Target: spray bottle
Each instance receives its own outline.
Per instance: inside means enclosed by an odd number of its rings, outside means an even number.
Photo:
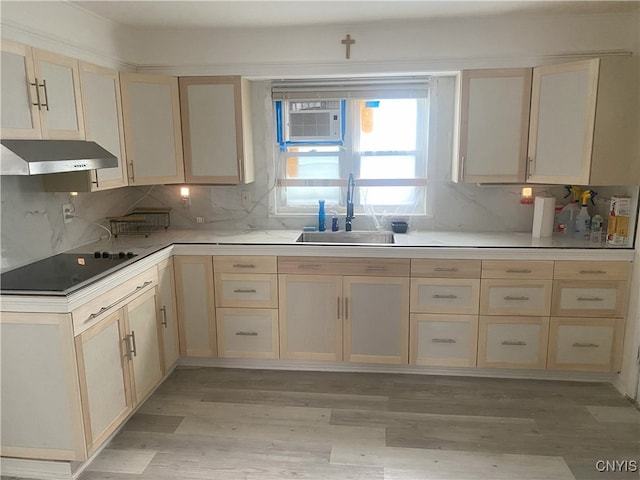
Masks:
[[[589,237],[591,224],[591,218],[588,212],[587,204],[588,200],[592,197],[593,192],[590,190],[585,190],[582,194],[582,202],[580,211],[576,217],[575,226],[576,237],[582,238]]]
[[[570,201],[561,211],[559,215],[559,232],[569,236],[573,236],[575,231],[575,224],[577,215],[581,209],[579,204],[577,203],[580,199],[581,191],[578,187],[566,185],[565,187],[569,193],[564,198],[571,197]]]

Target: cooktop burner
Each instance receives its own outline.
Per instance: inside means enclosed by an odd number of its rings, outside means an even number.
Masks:
[[[4,273],[0,277],[0,290],[4,293],[41,293],[66,294],[99,278],[107,272],[120,266],[137,255],[130,253],[109,254],[108,252],[97,252],[89,254],[82,254],[62,253]]]

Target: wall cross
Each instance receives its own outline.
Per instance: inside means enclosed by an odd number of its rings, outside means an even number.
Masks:
[[[350,34],[347,34],[345,39],[341,40],[341,42],[346,48],[346,59],[350,59],[350,49],[351,45],[356,43],[355,40],[351,39]]]

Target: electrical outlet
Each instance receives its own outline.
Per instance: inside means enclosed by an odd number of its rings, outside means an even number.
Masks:
[[[69,204],[63,204],[62,207],[63,222],[66,224],[71,223],[73,219],[72,212],[73,214],[74,209],[72,204],[68,203]]]
[[[205,218],[201,216],[196,216],[196,223],[201,224],[205,223]]]
[[[245,190],[241,192],[241,203],[243,207],[243,208],[248,209],[251,207],[251,196],[250,191],[246,190]]]

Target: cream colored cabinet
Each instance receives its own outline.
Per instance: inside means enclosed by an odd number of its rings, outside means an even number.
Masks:
[[[410,318],[410,363],[414,365],[445,366],[476,367],[478,315],[412,314]]]
[[[480,279],[411,278],[411,312],[421,313],[477,314],[480,288]]]
[[[460,109],[458,158],[454,165],[453,180],[468,183],[510,182],[519,183],[525,182],[526,168],[532,69],[528,68],[511,69],[468,70],[462,72],[460,83]]]
[[[249,81],[237,76],[218,77],[209,75],[208,77],[181,77],[179,81],[185,163],[185,177],[187,183],[221,184],[240,184],[253,182],[255,178],[253,154],[250,87]]]
[[[0,371],[2,378],[0,393],[2,412],[0,416],[2,455],[9,457],[75,461],[84,461],[87,457],[83,426],[82,406],[79,390],[71,320],[69,314],[58,314],[3,312],[0,318]]]
[[[160,323],[162,327],[161,331],[163,351],[164,367],[165,373],[173,366],[180,356],[180,349],[178,331],[178,320],[176,306],[176,299],[174,275],[173,258],[169,258],[158,265],[158,297],[160,308],[161,319]]]
[[[180,346],[181,355],[201,357],[217,357],[217,343],[214,292],[213,263],[211,256],[175,256],[174,261]]]
[[[122,73],[120,77],[126,149],[129,173],[129,186],[180,183],[184,183],[184,169],[180,115],[178,81],[176,77]]]
[[[409,260],[403,259],[342,258],[326,257],[278,257],[279,282],[281,358],[301,358],[383,363],[408,363],[408,351]]]
[[[82,90],[82,100],[84,115],[86,139],[95,142],[117,157],[118,161],[117,167],[75,172],[52,174],[43,177],[45,189],[49,191],[97,191],[121,187],[128,185],[123,122],[119,75],[117,71],[86,63],[80,61],[80,75]]]
[[[2,41],[2,138],[21,139],[25,138],[46,139],[85,139],[78,60],[22,45]]]
[[[277,261],[275,256],[216,256],[213,260],[214,264],[216,316],[218,351],[219,357],[266,358],[279,358],[279,333]]]
[[[637,185],[640,181],[639,129],[638,94],[640,82],[638,71],[637,58],[617,57],[605,57],[577,62],[536,67],[533,72],[530,127],[528,151],[529,159],[528,181],[535,183],[553,183],[587,185]]]
[[[544,369],[546,365],[549,328],[549,317],[503,316],[480,316],[479,320],[478,349],[478,367],[495,367]]]
[[[81,393],[83,401],[84,427],[89,456],[119,427],[133,409],[133,400],[130,389],[131,376],[129,367],[130,353],[123,312],[119,310],[76,337],[75,341]]]

